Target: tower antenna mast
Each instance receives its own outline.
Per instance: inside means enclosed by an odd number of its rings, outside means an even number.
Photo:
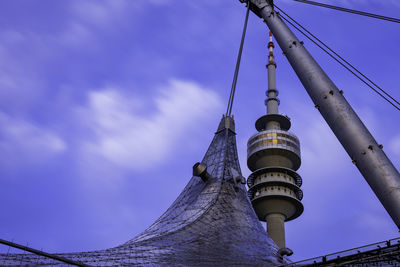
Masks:
[[[310,97],[333,132],[376,195],[399,229],[400,227],[400,174],[378,144],[374,138],[336,86],[313,58],[294,34],[287,26],[274,9],[274,5],[272,0],[248,0],[251,4],[250,8],[257,15],[263,19],[273,34],[286,57],[299,78]],[[245,0],[239,0],[242,2],[248,2]]]
[[[248,142],[247,157],[247,163],[248,167],[252,172],[247,181],[249,187],[248,194],[259,220],[267,222],[267,233],[280,249],[278,253],[285,255],[291,255],[292,251],[286,248],[284,222],[295,219],[301,215],[304,208],[301,202],[303,193],[300,187],[302,184],[302,179],[297,172],[301,164],[300,151],[300,143],[297,137],[289,131],[291,124],[290,118],[279,113],[279,102],[275,76],[276,66],[273,51],[274,45],[272,37],[272,32],[270,30],[268,46],[269,51],[267,68],[268,72],[268,85],[266,104],[267,112],[257,120],[255,125],[258,132],[251,137]]]

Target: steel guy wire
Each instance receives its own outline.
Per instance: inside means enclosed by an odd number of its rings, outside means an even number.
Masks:
[[[327,45],[317,37],[314,35],[299,23],[294,19],[277,6],[275,4],[274,6],[291,20],[309,34],[331,52],[339,58],[349,66],[355,71],[362,76],[369,82],[372,84],[388,97],[398,105],[400,105],[400,102],[395,99],[389,94],[381,88],[375,83],[350,63],[333,50]]]
[[[241,59],[244,42],[246,33],[248,20],[250,7],[250,3],[248,1],[247,4],[247,9],[244,24],[241,40],[240,46],[237,59],[234,75],[230,93],[230,96],[228,101],[228,105],[226,113],[226,116],[230,116],[231,114],[234,96],[235,93],[238,76]]]
[[[359,71],[335,52],[319,39],[312,34],[297,22],[278,7],[275,4],[274,6],[289,18],[285,18],[285,16],[281,15],[281,18],[288,22],[292,26],[301,33],[307,38],[341,65],[370,88],[390,104],[400,111],[400,103],[389,94],[378,86],[367,77]],[[307,34],[308,33],[317,40],[315,41]],[[291,20],[299,26],[294,25],[290,20]],[[343,62],[347,63],[350,66],[346,66]],[[306,33],[299,28],[300,27],[306,31]],[[378,90],[371,85],[372,84],[376,86]],[[342,63],[338,58],[342,59],[343,61]],[[361,78],[356,72],[357,72],[362,76]],[[365,81],[362,77],[364,77],[367,81]],[[323,48],[324,45],[327,49]],[[332,53],[328,52],[329,49]],[[394,102],[390,101],[391,98]],[[355,70],[353,71],[350,67]],[[321,45],[318,43],[320,41]],[[371,84],[368,83],[368,80]],[[381,92],[377,91],[380,90]],[[382,95],[385,94],[386,96]],[[389,97],[390,99],[386,98]]]
[[[295,1],[312,5],[328,8],[336,10],[355,14],[374,18],[392,22],[399,23],[400,23],[400,19],[371,13],[366,12],[337,6],[331,5],[326,4],[308,0],[293,0]]]

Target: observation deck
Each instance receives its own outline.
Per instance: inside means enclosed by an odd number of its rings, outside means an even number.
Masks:
[[[300,188],[302,181],[300,176],[295,172],[285,168],[275,167],[267,168],[261,169],[251,175],[248,180],[249,190],[248,195],[252,202],[252,204],[258,216],[260,221],[266,221],[267,211],[270,213],[282,212],[282,201],[285,207],[283,212],[287,214],[285,221],[290,221],[300,216],[304,209],[300,201],[303,199],[303,193]],[[273,211],[273,209],[264,207],[264,205],[270,205],[278,209]],[[274,200],[278,200],[280,204],[274,203]]]
[[[258,169],[270,166],[280,166],[296,170],[300,167],[301,164],[300,143],[297,137],[293,134],[289,132],[281,130],[266,130],[255,134],[250,138],[247,144],[247,163],[250,170],[254,171]]]

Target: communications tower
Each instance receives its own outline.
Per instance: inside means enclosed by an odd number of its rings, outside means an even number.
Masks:
[[[279,114],[278,109],[279,104],[278,91],[276,88],[275,75],[276,65],[273,53],[274,44],[272,40],[272,34],[270,31],[268,44],[269,52],[269,61],[267,65],[268,75],[268,91],[266,92],[267,98],[265,102],[267,109],[267,114],[261,117],[256,121],[255,126],[258,132],[249,139],[247,146],[247,163],[248,167],[252,172],[247,181],[249,188],[248,194],[259,220],[267,222],[267,230],[268,234],[275,242],[279,248],[285,248],[285,239],[284,222],[292,220],[301,215],[303,211],[303,206],[301,201],[303,194],[300,188],[302,181],[300,175],[295,171],[299,169],[301,164],[300,151],[300,144],[298,138],[293,134],[288,131],[291,125],[290,118],[284,115]]]

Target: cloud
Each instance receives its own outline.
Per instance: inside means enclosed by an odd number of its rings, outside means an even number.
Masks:
[[[78,20],[89,25],[95,26],[108,27],[115,28],[115,22],[119,20],[121,17],[127,10],[129,6],[134,4],[129,1],[119,0],[107,0],[103,1],[89,0],[83,1],[74,1],[71,9],[73,14],[72,19]]]
[[[391,140],[390,144],[390,148],[393,152],[395,154],[399,156],[400,156],[400,135],[399,135],[395,137]]]
[[[0,112],[0,148],[3,154],[8,156],[3,157],[3,163],[14,164],[21,166],[21,161],[27,164],[40,164],[52,157],[62,153],[67,150],[67,145],[62,138],[50,130],[23,119],[12,117]]]
[[[339,164],[343,164],[343,154],[339,143],[333,134],[330,129],[323,120],[320,119],[309,122],[306,129],[303,129],[303,137],[301,141],[303,149],[302,152],[302,157],[305,164],[304,167],[310,167],[310,171],[317,172],[325,173],[327,170],[332,171],[335,169],[333,162]],[[317,167],[314,163],[318,163]]]
[[[92,40],[93,36],[91,32],[87,27],[80,23],[73,21],[75,22],[70,22],[68,27],[66,28],[64,32],[62,32],[59,38],[60,42],[61,43],[73,46],[79,46]]]
[[[387,148],[385,147],[383,148],[388,150],[388,154],[389,158],[393,163],[398,170],[400,166],[400,135],[396,135],[398,136],[394,136],[389,142],[389,146]]]
[[[192,82],[177,80],[171,80],[168,84],[159,88],[159,94],[153,99],[153,103],[148,104],[142,99],[124,95],[116,88],[107,88],[100,91],[91,91],[88,96],[88,106],[80,111],[94,136],[94,140],[88,140],[83,144],[85,152],[95,156],[100,156],[120,167],[135,169],[143,169],[167,159],[174,150],[185,146],[185,141],[190,141],[184,134],[199,126],[203,121],[215,116],[221,105],[218,95],[212,91]]]
[[[67,45],[74,47],[85,47],[85,45],[96,43],[97,47],[99,45],[97,41],[101,35],[107,32],[114,32],[128,23],[132,23],[132,16],[135,17],[132,13],[134,10],[137,14],[136,5],[137,7],[136,1],[112,0],[97,1],[93,0],[82,0],[78,1],[72,1],[69,7],[70,14],[65,29],[63,29],[57,39],[60,44]]]
[[[171,1],[169,0],[148,0],[149,3],[155,5],[163,5],[171,3]]]

